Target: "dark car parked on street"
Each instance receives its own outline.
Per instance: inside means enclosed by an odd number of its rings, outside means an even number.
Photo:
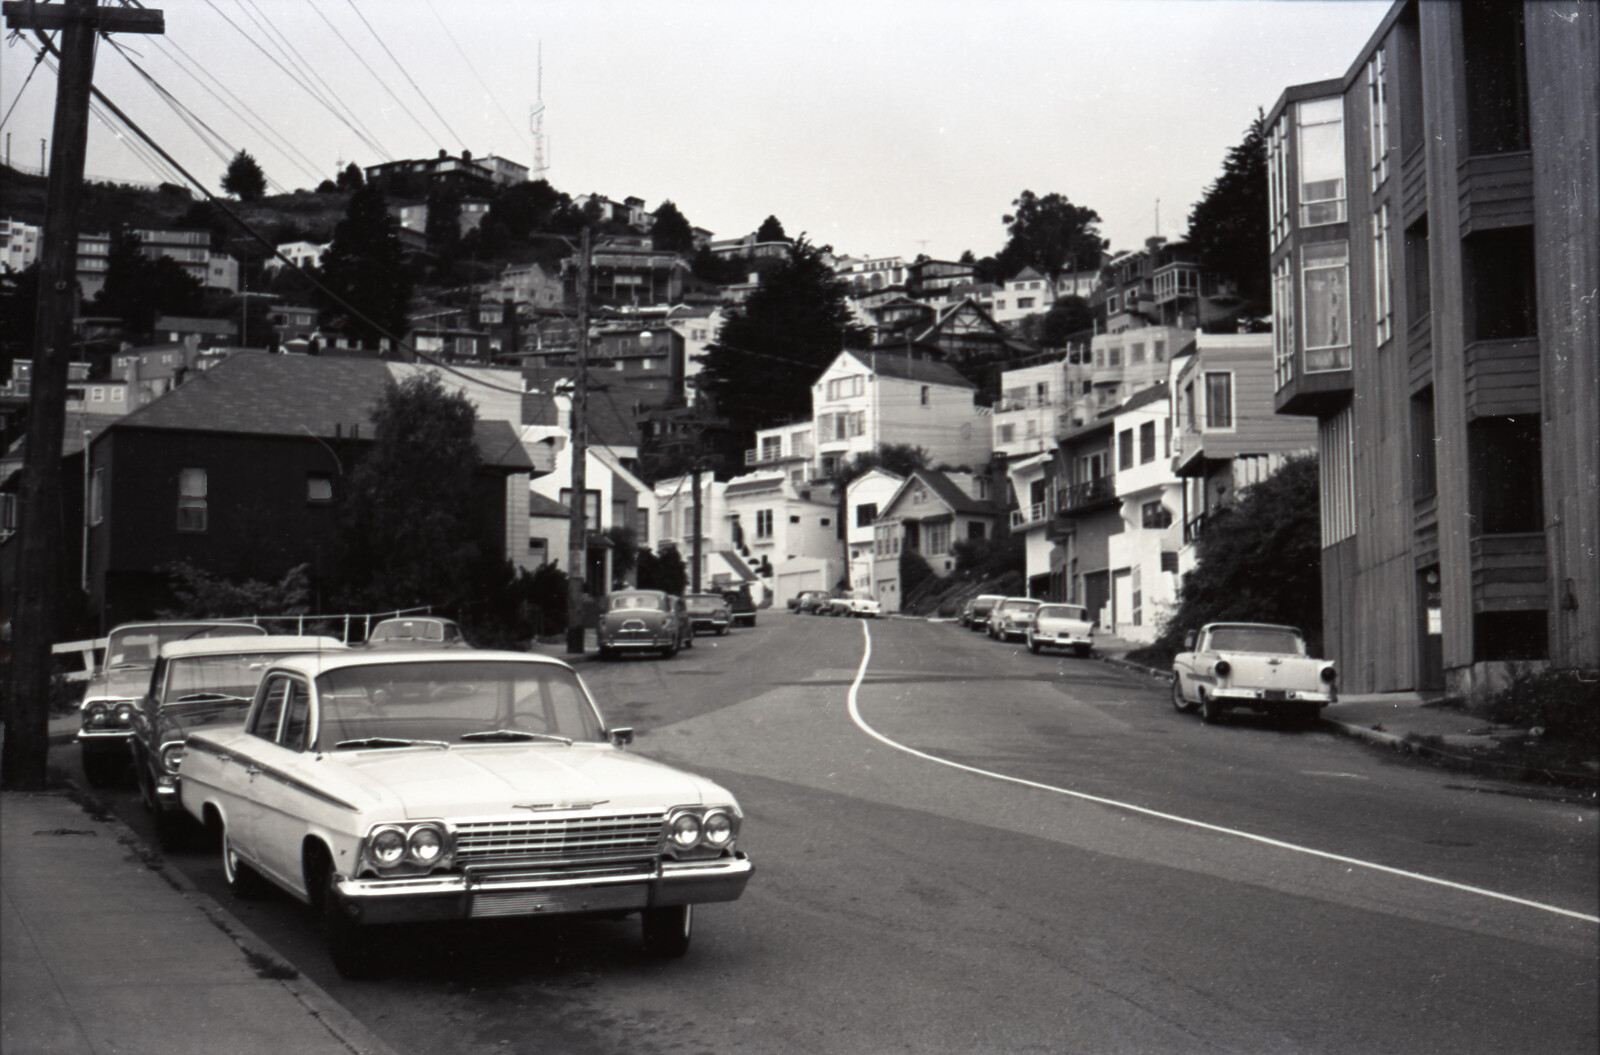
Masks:
[[[752,627],[756,625],[756,607],[748,583],[742,583],[737,586],[723,588],[718,591],[729,604],[734,625]]]

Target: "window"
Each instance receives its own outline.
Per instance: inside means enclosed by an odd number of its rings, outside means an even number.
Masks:
[[[771,539],[774,533],[773,510],[757,510],[756,515],[756,538],[761,539]]]
[[[205,532],[207,528],[207,471],[202,468],[184,468],[179,471],[178,488],[177,530],[181,532]]]
[[[1433,389],[1430,385],[1411,397],[1410,408],[1413,481],[1413,496],[1415,500],[1423,500],[1436,495],[1436,431],[1434,409]]]
[[[920,405],[925,406],[930,405],[930,386],[920,386]]]
[[[1050,389],[1049,382],[1038,382],[1035,384],[1034,395],[1036,405],[1043,406],[1047,406],[1050,402]]]
[[[1183,395],[1183,407],[1184,421],[1188,429],[1194,430],[1198,428],[1196,405],[1195,388],[1192,380],[1185,384]]]
[[[967,536],[969,540],[983,540],[986,536],[986,525],[981,521],[968,521],[967,530]]]
[[[306,498],[309,503],[325,504],[332,501],[332,478],[326,473],[308,473],[306,484]]]
[[[528,548],[530,559],[540,566],[548,562],[548,539],[541,537],[530,537],[528,541]]]
[[[1387,201],[1372,215],[1371,222],[1374,257],[1374,316],[1376,344],[1381,345],[1392,337],[1393,321],[1392,290],[1390,270],[1390,210]]]
[[[925,534],[925,546],[922,552],[926,555],[943,555],[949,553],[951,545],[951,526],[949,521],[927,524]]]
[[[1145,362],[1146,346],[1142,343],[1134,343],[1130,346],[1129,353],[1129,364],[1141,363]]]
[[[1292,119],[1292,111],[1286,111],[1282,118],[1271,128],[1267,144],[1267,161],[1269,205],[1269,214],[1271,225],[1271,244],[1274,248],[1286,237],[1289,227],[1289,202],[1287,190],[1289,185],[1287,141],[1289,137],[1288,128]]]
[[[1166,344],[1165,340],[1157,340],[1153,342],[1153,360],[1156,362],[1161,362],[1165,360]]]
[[[248,728],[250,734],[270,741],[276,739],[278,726],[288,698],[292,679],[282,676],[272,679],[262,696],[261,705],[251,717]]]
[[[601,498],[599,490],[586,489],[586,499],[584,505],[585,524],[596,529],[600,524]],[[561,488],[559,502],[570,510],[573,504],[572,500],[573,496],[571,488]]]
[[[1108,365],[1114,367],[1122,365],[1122,348],[1119,346],[1112,346],[1107,350],[1108,354]]]
[[[1140,464],[1144,464],[1154,461],[1156,457],[1156,426],[1154,421],[1141,424],[1139,434]]]
[[[1524,6],[1492,0],[1467,0],[1460,5],[1466,100],[1468,148],[1471,155],[1491,155],[1530,149],[1527,75],[1524,51]]]
[[[848,377],[831,379],[827,384],[827,398],[829,401],[854,397],[862,394],[864,387],[864,379],[862,375],[853,375]]]
[[[1534,415],[1477,419],[1468,425],[1469,499],[1474,535],[1484,535],[1536,532],[1543,531],[1541,444],[1539,420]]]
[[[1465,281],[1467,340],[1476,341],[1531,337],[1537,333],[1533,233],[1532,227],[1511,227],[1475,233],[1462,241]]]
[[[1037,436],[1038,432],[1038,420],[1030,419],[1025,422],[1025,434],[1026,438],[1033,438]]]
[[[1015,426],[1012,424],[997,425],[997,442],[1004,444],[1014,442]]]
[[[781,455],[782,445],[782,436],[763,437],[761,441],[761,449],[760,460],[764,462],[778,459]]]
[[[1301,226],[1308,227],[1341,222],[1345,219],[1343,112],[1342,97],[1298,103]]]
[[[1094,349],[1094,358],[1096,367],[1105,367],[1105,349]]]
[[[1154,501],[1141,504],[1141,516],[1142,526],[1147,529],[1161,530],[1170,527],[1173,519],[1171,511],[1160,501]]]
[[[1305,369],[1309,372],[1350,368],[1348,272],[1348,245],[1342,242],[1305,245],[1302,258],[1304,321]]]
[[[1114,315],[1118,313],[1120,309],[1120,300],[1118,295],[1112,294],[1107,297],[1106,304],[1107,315]]]
[[[1017,310],[1025,310],[1033,308],[1035,304],[1036,298],[1032,297],[1019,297],[1017,301]]]
[[[1134,463],[1134,434],[1132,429],[1121,431],[1118,435],[1118,470],[1132,469]]]
[[[1293,277],[1291,259],[1286,255],[1279,263],[1272,277],[1273,335],[1275,362],[1275,388],[1281,390],[1296,377],[1295,360]]]
[[[863,527],[871,525],[878,515],[878,508],[876,503],[861,503],[856,508],[856,526]]]
[[[659,513],[659,537],[664,540],[674,537],[673,532],[673,513],[670,509]]]
[[[105,474],[106,470],[102,467],[98,467],[92,472],[89,499],[89,520],[92,526],[103,522],[105,513]]]
[[[1233,412],[1231,382],[1231,373],[1223,372],[1215,372],[1205,374],[1206,422],[1206,429],[1233,429]]]
[[[1379,48],[1366,64],[1369,114],[1369,143],[1371,166],[1371,187],[1374,191],[1387,179],[1388,173],[1387,65],[1385,48]]]
[[[288,690],[284,717],[279,742],[285,748],[294,751],[302,751],[306,748],[310,723],[309,718],[309,694],[305,685],[297,680],[290,680]]]

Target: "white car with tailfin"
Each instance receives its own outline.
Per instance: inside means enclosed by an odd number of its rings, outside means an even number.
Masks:
[[[1331,662],[1310,657],[1302,633],[1292,626],[1252,623],[1211,623],[1185,636],[1185,651],[1175,656],[1171,691],[1174,708],[1185,713],[1200,709],[1204,722],[1217,723],[1231,709],[1250,709],[1302,726],[1316,721],[1322,707],[1337,701],[1335,667]]]

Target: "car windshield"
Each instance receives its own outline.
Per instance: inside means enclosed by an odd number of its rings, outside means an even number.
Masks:
[[[381,746],[383,741],[427,741],[453,743],[604,741],[604,730],[585,690],[572,670],[550,663],[480,660],[457,662],[437,661],[346,666],[324,673],[316,681],[320,713],[317,749],[327,751],[346,747]]]
[[[685,598],[687,606],[693,610],[710,610],[725,606],[723,597],[711,595],[690,595]]]
[[[981,596],[974,600],[973,605],[974,610],[989,610],[999,603],[1001,599],[997,597]]]
[[[624,611],[639,610],[658,611],[663,610],[662,597],[646,594],[623,594],[612,596],[608,602],[608,611]]]
[[[1015,613],[1030,613],[1040,607],[1041,602],[1030,600],[1012,600],[1004,603],[1003,610],[1006,614]]]
[[[380,624],[371,634],[369,641],[390,640],[409,640],[443,642],[446,638],[444,624],[431,620],[397,620]]]
[[[167,660],[161,706],[198,702],[213,702],[230,699],[248,701],[253,695],[268,664],[284,655],[281,651],[261,653],[178,657]]]
[[[1086,610],[1082,607],[1062,605],[1043,605],[1038,610],[1037,615],[1038,619],[1053,618],[1087,621]]]
[[[157,652],[162,644],[183,640],[194,640],[208,637],[265,634],[264,628],[248,624],[172,623],[113,630],[107,640],[107,666],[112,668],[122,666],[152,666]]]
[[[1210,649],[1216,651],[1302,655],[1304,651],[1303,641],[1298,633],[1292,630],[1263,627],[1230,627],[1216,629],[1211,632],[1209,642]]]

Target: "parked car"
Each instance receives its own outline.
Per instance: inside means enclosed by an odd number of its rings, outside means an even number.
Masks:
[[[698,632],[703,629],[721,636],[726,634],[731,624],[731,609],[725,598],[719,594],[687,594],[684,598],[692,633]]]
[[[435,649],[442,648],[471,648],[458,623],[451,619],[431,616],[409,616],[385,619],[373,627],[366,640],[366,647],[378,649],[415,648]]]
[[[994,607],[1006,598],[1002,595],[990,594],[982,594],[973,598],[963,610],[961,621],[963,626],[973,630],[987,630],[989,619]]]
[[[821,590],[803,590],[790,600],[789,604],[796,612],[804,614],[816,614],[819,607],[829,603],[831,599],[827,591]]]
[[[881,614],[881,604],[874,596],[862,591],[857,591],[834,599],[832,603],[833,614],[867,618],[875,618]]]
[[[377,652],[355,650],[281,659],[266,670],[242,729],[199,730],[188,738],[180,795],[186,811],[218,834],[224,878],[237,897],[258,897],[270,882],[313,908],[337,971],[348,977],[373,973],[382,961],[380,937],[392,923],[571,914],[642,917],[645,946],[655,955],[680,956],[690,944],[695,904],[738,900],[754,869],[738,846],[742,813],[733,794],[707,780],[625,751],[633,730],[610,727],[572,667],[556,659],[524,653],[458,650]]]
[[[1038,654],[1043,647],[1070,648],[1080,656],[1088,656],[1093,648],[1094,624],[1085,608],[1078,605],[1046,603],[1039,606],[1025,637],[1031,652]]]
[[[266,635],[264,627],[237,621],[213,620],[131,622],[117,626],[108,634],[104,662],[100,670],[90,679],[80,706],[80,729],[77,735],[85,777],[92,786],[105,786],[123,778],[128,769],[134,716],[147,689],[159,649],[167,642],[221,635]]]
[[[1200,709],[1204,722],[1217,723],[1230,709],[1245,708],[1299,724],[1315,722],[1322,707],[1337,701],[1335,665],[1309,656],[1301,631],[1291,626],[1250,623],[1211,623],[1185,636],[1185,650],[1173,658],[1172,705],[1182,713]]]
[[[1008,597],[995,607],[990,614],[987,631],[990,637],[1003,642],[1013,640],[1025,640],[1035,614],[1042,602],[1024,597]]]
[[[168,851],[181,842],[187,826],[179,798],[180,770],[186,737],[197,730],[241,725],[266,665],[287,655],[309,652],[342,652],[348,649],[338,638],[325,636],[251,635],[176,641],[160,646],[149,682],[133,721],[132,750],[134,769],[143,805],[151,812],[158,843]]]
[[[729,604],[734,625],[749,627],[755,627],[757,609],[748,583],[741,583],[736,586],[723,588],[718,591]]]
[[[613,659],[622,652],[639,651],[658,651],[669,659],[681,649],[693,647],[693,635],[687,610],[682,598],[662,591],[631,589],[610,592],[603,598],[597,624],[597,645],[600,659]]]

